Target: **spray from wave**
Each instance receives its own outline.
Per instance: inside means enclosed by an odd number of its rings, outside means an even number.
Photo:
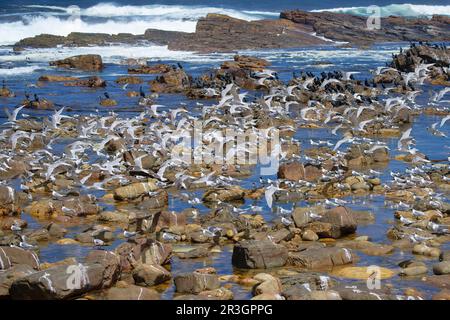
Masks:
[[[389,5],[380,7],[381,15],[383,17],[391,16],[416,17],[438,15],[446,15],[450,16],[450,5],[424,5],[402,4],[393,4]],[[374,11],[368,10],[368,7],[350,7],[346,8],[338,8],[315,10],[311,10],[314,12],[324,12],[324,11],[350,14],[363,16],[367,16],[371,15]]]

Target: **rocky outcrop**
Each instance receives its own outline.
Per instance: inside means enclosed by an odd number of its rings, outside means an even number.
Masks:
[[[108,45],[114,43],[136,44],[146,41],[168,46],[170,50],[184,50],[200,52],[228,52],[236,50],[271,48],[285,48],[316,45],[322,45],[331,43],[312,34],[323,36],[332,40],[348,42],[354,44],[365,45],[377,42],[422,41],[448,41],[450,37],[448,18],[444,16],[434,15],[432,19],[422,18],[407,18],[391,16],[381,19],[381,29],[367,30],[367,18],[353,15],[328,12],[309,12],[297,10],[281,12],[279,19],[252,21],[247,21],[219,14],[210,14],[198,20],[195,33],[175,32],[149,29],[142,35],[121,34],[113,35],[108,34],[72,33],[66,37],[43,34],[35,37],[23,39],[15,44],[15,50],[21,50],[28,47],[39,48],[55,47],[59,45],[68,46]]]
[[[301,25],[311,27],[316,34],[337,41],[344,41],[349,43],[366,45],[378,42],[420,41],[448,41],[450,38],[450,28],[447,20],[440,16],[436,15],[431,19],[423,18],[408,18],[392,16],[381,18],[380,25],[380,29],[367,29],[367,17],[355,16],[347,14],[328,12],[323,12],[315,13],[298,10],[281,12],[280,18],[289,20]]]
[[[100,55],[89,54],[87,55],[79,55],[60,60],[52,61],[50,63],[51,66],[56,66],[61,68],[74,69],[79,69],[85,71],[99,71],[103,69],[103,64],[102,59]]]

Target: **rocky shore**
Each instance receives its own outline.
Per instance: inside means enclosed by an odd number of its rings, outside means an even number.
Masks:
[[[154,64],[129,67],[129,76],[118,76],[113,82],[124,86],[122,94],[135,98],[137,116],[126,118],[115,112],[79,115],[55,106],[49,98],[25,96],[22,106],[7,112],[8,122],[2,125],[0,163],[0,299],[97,299],[158,300],[166,289],[173,286],[173,299],[233,299],[237,286],[255,300],[356,300],[449,299],[450,267],[448,244],[450,240],[450,205],[448,201],[450,170],[447,159],[432,159],[417,149],[412,126],[414,119],[426,114],[441,118],[427,129],[430,135],[446,138],[442,130],[450,121],[450,112],[443,102],[449,88],[439,88],[450,80],[450,50],[444,46],[417,43],[393,56],[389,65],[373,71],[373,77],[362,81],[341,70],[320,73],[296,72],[287,83],[281,81],[265,59],[237,55],[209,73],[194,77],[179,65]],[[193,150],[202,154],[214,146],[227,150],[223,160],[236,159],[243,150],[245,157],[263,150],[282,154],[274,179],[262,178],[245,188],[241,182],[255,170],[255,164],[192,162],[173,157],[188,147],[179,141],[192,133],[197,120],[203,125],[202,148]],[[375,221],[378,212],[350,209],[350,198],[369,199],[379,196],[393,212],[387,230],[378,230],[381,240],[375,240],[360,231]],[[94,71],[104,68],[101,55],[83,55],[51,62],[56,69]],[[91,87],[93,100],[98,98],[95,89],[107,87],[108,82],[98,77],[78,78],[42,75],[37,82],[52,82],[56,85]],[[225,273],[208,266],[187,271],[172,272],[174,261],[195,263],[229,251],[230,272]],[[181,107],[166,109],[156,103],[161,93],[182,94],[194,100],[209,99],[210,105],[203,105],[199,113]],[[40,253],[47,245],[87,247],[87,255],[50,262],[41,259]],[[308,147],[299,143],[294,134],[300,131],[321,128],[341,136],[337,143],[315,138]],[[249,131],[269,141],[265,144],[250,141],[243,146],[230,146],[224,136],[228,128],[235,128],[239,136]],[[408,165],[404,171],[390,171],[386,181],[382,181],[383,170],[393,159],[393,151],[382,139],[396,139],[396,160]],[[124,85],[142,85],[141,74],[157,74],[149,83],[153,94],[132,91]],[[416,105],[415,99],[424,84],[435,89],[425,108]],[[47,117],[20,117],[26,109],[55,110]],[[106,92],[98,106],[114,111],[118,102]],[[179,211],[168,210],[170,199],[180,199],[192,206]],[[365,262],[366,257],[376,257],[391,264],[373,270]],[[0,93],[4,99],[13,99],[16,95],[4,83]],[[375,272],[384,285],[372,289],[367,284]],[[39,221],[39,227],[30,227],[24,213]],[[421,283],[434,287],[433,294],[423,293]],[[307,25],[321,24],[309,20],[326,14],[309,15]],[[272,210],[275,219],[264,217],[263,210]],[[281,204],[303,202],[286,210]],[[196,206],[201,204],[208,212],[200,214]],[[290,19],[299,19],[305,15],[297,12]],[[263,201],[266,209],[250,201]],[[259,93],[252,97],[243,88]],[[272,130],[279,132],[280,140],[275,139]],[[206,27],[203,32],[219,32]],[[264,27],[255,21],[255,29]]]
[[[25,48],[49,48],[62,45],[79,47],[93,45],[103,46],[116,43],[131,44],[135,45],[149,42],[161,45],[168,45],[170,50],[181,50],[207,53],[212,52],[226,52],[249,49],[288,48],[330,44],[332,42],[324,40],[322,36],[332,41],[346,42],[350,45],[365,46],[382,42],[441,41],[450,41],[450,22],[448,17],[435,15],[430,19],[422,18],[387,17],[381,19],[381,30],[368,30],[366,24],[366,18],[344,14],[326,12],[314,13],[297,10],[282,12],[279,19],[252,21],[246,21],[219,14],[210,14],[199,20],[194,33],[177,32],[148,29],[143,35],[121,34],[114,35],[102,34],[70,33],[67,37],[48,35],[40,35],[35,37],[23,39],[14,45],[14,49],[19,51]]]

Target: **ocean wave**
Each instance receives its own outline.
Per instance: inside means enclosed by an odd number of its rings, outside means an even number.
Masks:
[[[0,76],[13,76],[17,75],[26,74],[32,73],[38,70],[42,69],[42,67],[40,66],[25,66],[25,67],[5,68],[0,68]]]
[[[79,13],[83,16],[96,17],[111,17],[152,16],[159,17],[164,16],[173,19],[197,19],[209,13],[217,13],[229,15],[240,19],[249,20],[261,19],[262,16],[277,16],[280,14],[275,12],[255,11],[241,11],[230,9],[217,7],[201,6],[167,5],[146,5],[142,6],[124,5],[117,5],[113,3],[100,3],[87,8],[81,8]],[[34,5],[30,5],[29,8],[48,9],[63,12],[70,14],[73,12],[73,6],[64,7],[52,6]]]
[[[171,5],[150,5],[142,6],[120,5],[109,3],[100,3],[94,6],[80,9],[79,15],[72,15],[74,11],[72,6],[64,7],[56,6],[30,5],[26,7],[39,10],[25,14],[21,20],[9,22],[0,23],[0,29],[2,33],[0,40],[0,45],[10,45],[24,38],[42,34],[49,34],[65,36],[72,32],[101,33],[113,34],[120,33],[143,34],[149,28],[172,31],[194,32],[198,19],[205,16],[209,13],[223,14],[249,21],[279,16],[276,12],[253,11],[244,11],[215,7]]]
[[[393,4],[385,6],[380,6],[381,17],[392,16],[417,17],[421,16],[444,15],[450,15],[450,5],[424,5],[402,4]],[[349,7],[345,8],[336,8],[316,10],[312,10],[312,12],[324,12],[324,11],[350,14],[364,16],[368,16],[372,15],[373,11],[369,10],[369,7]]]

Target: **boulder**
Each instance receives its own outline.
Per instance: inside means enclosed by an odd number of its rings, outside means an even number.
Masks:
[[[297,266],[309,269],[321,269],[330,268],[336,266],[348,264],[353,262],[355,258],[351,250],[346,248],[327,247],[323,248],[311,248],[298,252],[289,252],[288,262],[289,265]]]
[[[328,238],[332,238],[336,239],[348,234],[354,233],[357,228],[357,224],[351,212],[348,208],[341,206],[325,211],[322,215],[322,218],[320,218],[320,222],[329,223],[332,227],[330,231],[324,232],[320,232],[314,231],[321,237]]]
[[[288,256],[288,250],[284,246],[275,244],[268,240],[257,241],[255,240],[249,240],[245,241],[241,241],[233,246],[232,263],[234,267],[249,269],[264,269],[284,266],[286,264]]]
[[[157,190],[158,188],[153,180],[149,180],[151,181],[145,182],[134,183],[123,187],[120,187],[114,190],[114,199],[120,201],[132,200],[137,198],[141,196]]]
[[[205,192],[203,196],[203,202],[216,202],[220,201],[225,202],[239,201],[244,200],[245,194],[245,190],[238,186],[231,186],[227,187],[220,187],[211,189]]]
[[[433,265],[433,271],[435,275],[441,275],[450,274],[450,261],[443,261]]]
[[[178,275],[174,278],[174,283],[176,288],[176,292],[182,293],[186,293],[197,294],[203,291],[217,289],[221,286],[217,275],[213,274],[207,274],[194,272],[192,273],[185,273]]]
[[[58,300],[75,298],[90,291],[105,288],[112,284],[110,270],[100,263],[86,263],[88,264],[68,265],[63,265],[51,268],[43,271],[37,272],[17,280],[12,284],[10,290],[11,298],[15,300]]]
[[[55,66],[63,68],[74,69],[79,69],[85,71],[99,71],[103,69],[103,64],[102,59],[100,55],[89,54],[87,55],[79,55],[60,60],[50,62],[50,66]]]
[[[171,279],[171,274],[166,269],[159,265],[149,264],[141,264],[133,270],[133,277],[135,281],[135,284],[143,286],[151,286],[160,284],[167,281]]]
[[[20,264],[12,267],[3,272],[3,269],[0,273],[0,299],[9,298],[10,294],[9,293],[10,288],[13,282],[19,279],[34,273],[36,270],[29,266],[24,264]]]
[[[17,265],[27,265],[36,270],[39,270],[39,260],[36,254],[32,251],[25,250],[18,247],[0,246],[0,270],[5,270]]]

